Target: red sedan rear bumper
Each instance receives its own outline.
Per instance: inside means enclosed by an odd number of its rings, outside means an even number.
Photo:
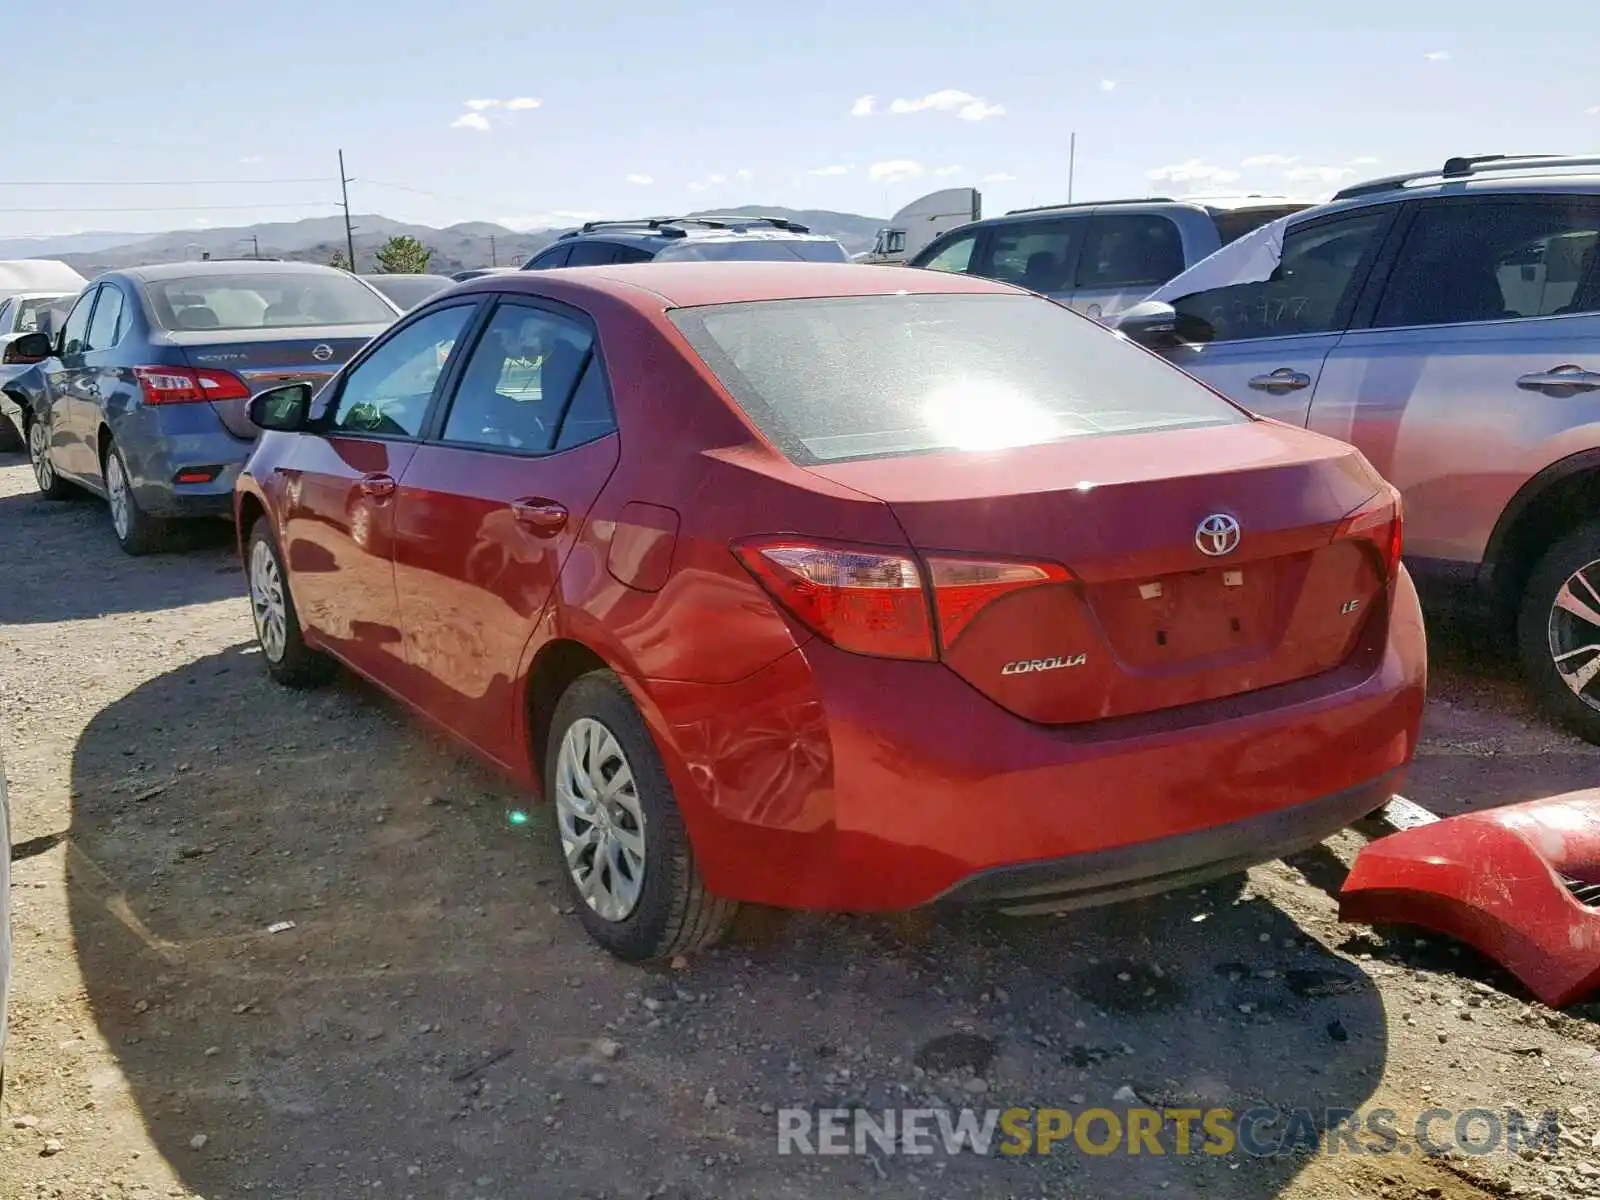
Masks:
[[[1448,819],[1382,837],[1359,852],[1341,895],[1341,919],[1372,924],[1411,924],[1456,937],[1501,963],[1539,999],[1552,1007],[1571,1003],[1600,987],[1600,909],[1579,899],[1600,884],[1600,790],[1590,790]]]
[[[1393,609],[1343,667],[1310,679],[1167,712],[1061,727],[1035,725],[1007,713],[940,664],[864,659],[814,640],[740,683],[716,686],[655,681],[635,689],[664,754],[706,884],[721,896],[788,907],[863,911],[911,908],[944,898],[994,900],[1009,908],[1055,908],[1120,899],[1235,870],[1311,844],[1387,802],[1416,746],[1425,689],[1425,641],[1415,595],[1405,575]]]

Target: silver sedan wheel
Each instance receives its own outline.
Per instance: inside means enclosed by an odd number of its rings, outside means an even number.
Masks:
[[[250,585],[253,615],[258,640],[266,657],[274,663],[281,661],[285,651],[287,638],[287,608],[281,574],[275,558],[267,545],[259,540],[253,547],[250,560]]]
[[[1600,559],[1579,568],[1566,581],[1558,592],[1548,617],[1548,639],[1553,662],[1562,679],[1577,698],[1593,709],[1600,710],[1600,686],[1595,686],[1600,679]]]
[[[559,747],[555,773],[555,804],[563,855],[580,894],[597,916],[617,923],[627,918],[638,904],[645,875],[645,819],[631,767],[616,736],[602,723],[591,718],[580,718],[568,728]]]
[[[56,477],[50,458],[49,440],[50,436],[49,428],[43,421],[36,420],[29,423],[28,444],[30,460],[40,492],[48,492],[54,485]]]
[[[107,451],[105,473],[109,504],[114,528],[119,538],[127,539],[131,526],[133,501],[120,456],[114,451]]]

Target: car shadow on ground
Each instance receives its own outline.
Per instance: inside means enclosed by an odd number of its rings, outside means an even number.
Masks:
[[[1057,918],[1013,919],[986,913],[893,919],[748,914],[732,944],[671,970],[629,968],[591,947],[567,905],[540,809],[525,820],[522,799],[353,679],[309,695],[274,688],[252,648],[238,647],[158,677],[97,714],[75,748],[68,878],[76,946],[89,998],[160,1149],[197,1194],[224,1196],[576,1197],[1137,1195],[1275,1197],[1307,1163],[1296,1156],[1173,1154],[1173,1126],[1164,1128],[1165,1155],[1088,1154],[1070,1138],[1049,1155],[780,1157],[777,1109],[909,1106],[1309,1109],[1362,1108],[1383,1074],[1388,1044],[1379,993],[1363,971],[1329,953],[1240,877],[1197,891]],[[1286,1118],[1258,1128],[1257,1149],[1284,1138]]]
[[[51,501],[31,493],[0,497],[0,527],[26,525],[42,533],[28,544],[11,546],[4,562],[5,582],[0,588],[0,626],[97,618],[110,613],[151,612],[241,595],[246,587],[229,523],[208,520],[188,523],[176,530],[170,552],[135,559],[119,553],[105,504],[83,492],[69,500]],[[61,555],[83,556],[85,539],[102,539],[106,569],[92,586],[69,589],[59,587]]]

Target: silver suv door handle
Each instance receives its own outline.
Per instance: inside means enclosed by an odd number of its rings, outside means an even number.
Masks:
[[[1305,388],[1311,384],[1311,376],[1284,366],[1267,374],[1254,377],[1248,380],[1248,386],[1252,389],[1274,393],[1288,392]]]
[[[1566,364],[1551,368],[1546,371],[1524,375],[1518,378],[1517,386],[1525,390],[1543,391],[1554,390],[1586,391],[1600,389],[1600,373],[1589,371],[1577,365]]]

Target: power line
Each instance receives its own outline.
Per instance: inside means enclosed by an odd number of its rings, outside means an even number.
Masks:
[[[293,184],[315,184],[337,182],[333,177],[308,177],[293,179],[176,180],[78,180],[32,181],[0,180],[0,187],[138,187],[215,186],[247,186]]]
[[[305,201],[301,202],[259,203],[220,205],[178,205],[143,207],[111,207],[65,208],[59,206],[43,207],[0,208],[0,213],[15,214],[106,213],[150,213],[265,209],[280,208],[338,207],[337,202],[325,201]]]

